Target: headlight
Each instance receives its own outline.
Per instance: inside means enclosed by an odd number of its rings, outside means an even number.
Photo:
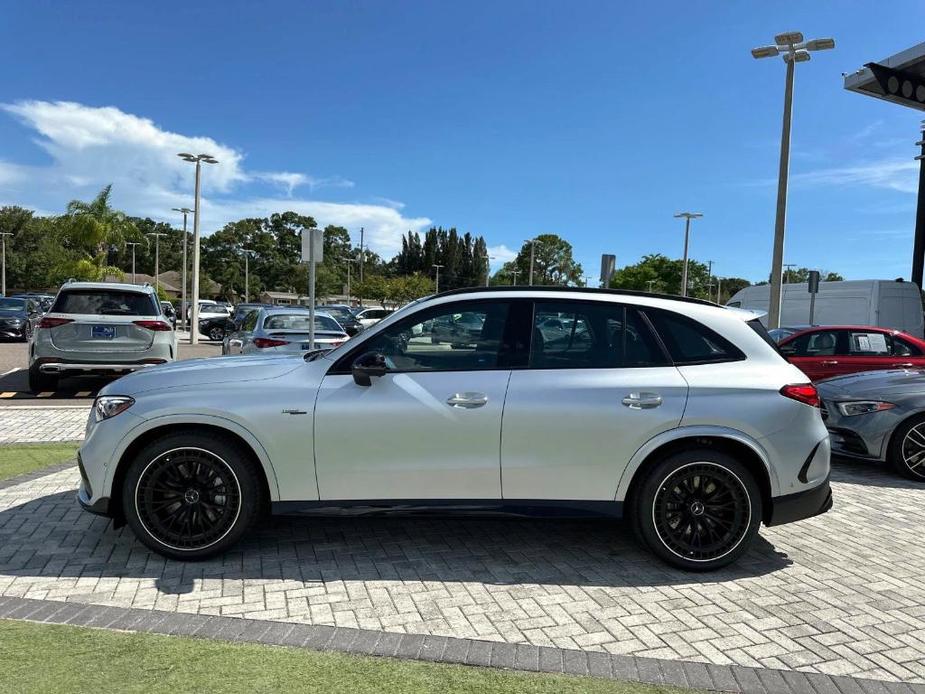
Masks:
[[[843,416],[853,416],[871,413],[891,409],[895,407],[893,403],[878,401],[850,401],[846,402],[840,402],[836,405]]]
[[[17,318],[7,319],[7,324],[13,327],[17,327],[22,325],[23,321],[21,319]]]
[[[101,396],[96,398],[94,405],[97,421],[101,421],[117,415],[131,407],[135,402],[133,398],[126,396]]]

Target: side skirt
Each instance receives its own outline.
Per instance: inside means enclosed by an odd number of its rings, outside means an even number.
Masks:
[[[273,515],[363,516],[372,515],[428,515],[451,516],[492,516],[550,518],[623,518],[623,503],[614,501],[590,501],[497,499],[396,499],[392,500],[342,500],[280,501],[272,502],[271,511]]]

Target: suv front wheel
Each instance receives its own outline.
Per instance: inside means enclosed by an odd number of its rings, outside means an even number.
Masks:
[[[747,551],[758,531],[762,515],[761,492],[754,477],[745,466],[727,454],[709,449],[697,449],[673,454],[658,463],[648,474],[632,497],[629,519],[638,538],[662,560],[678,568],[693,571],[707,571],[723,567],[735,561]]]

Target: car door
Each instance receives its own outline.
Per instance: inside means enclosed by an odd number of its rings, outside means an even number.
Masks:
[[[654,435],[680,425],[689,388],[677,368],[672,364],[646,319],[631,305],[597,301],[539,301],[535,303],[528,368],[512,371],[505,407],[501,447],[503,497],[507,500],[613,500],[622,471],[635,452]]]
[[[499,499],[501,420],[514,350],[505,338],[512,302],[500,300],[443,303],[416,312],[360,340],[358,345],[335,363],[323,379],[316,402],[314,422],[314,451],[320,499],[327,500],[372,500]],[[483,318],[483,328],[477,340],[454,349],[448,344],[433,344],[420,325],[465,311],[473,311]],[[356,359],[371,352],[383,356],[388,371],[365,386],[356,383],[350,369]]]
[[[915,365],[915,358],[911,356],[903,356],[904,349],[901,342],[895,342],[892,336],[888,332],[876,330],[854,329],[844,331],[845,357],[840,356],[839,372],[844,374],[875,370],[906,367]]]
[[[839,336],[841,331],[831,329],[819,329],[803,332],[783,341],[780,346],[781,353],[792,363],[803,371],[811,381],[816,381],[839,375],[840,352],[845,353],[845,348],[839,349],[838,343],[840,336],[844,341],[844,335]]]

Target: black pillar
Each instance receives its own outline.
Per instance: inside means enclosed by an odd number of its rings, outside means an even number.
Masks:
[[[921,145],[921,154],[916,158],[920,161],[920,165],[914,245],[911,280],[921,289],[923,284],[923,269],[925,269],[925,133],[923,138],[915,144]]]

